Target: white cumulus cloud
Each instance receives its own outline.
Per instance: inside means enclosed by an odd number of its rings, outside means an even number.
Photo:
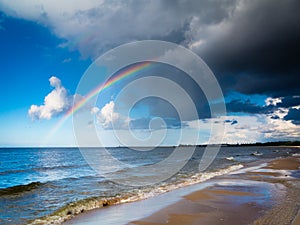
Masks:
[[[29,116],[33,119],[46,119],[48,120],[57,115],[65,111],[71,106],[72,100],[72,96],[69,96],[66,89],[62,86],[60,79],[54,76],[53,76],[49,79],[50,85],[55,88],[44,98],[44,103],[41,105],[31,105],[30,109],[28,111]]]
[[[282,98],[276,98],[268,97],[265,101],[265,103],[267,106],[272,105],[276,106],[278,103],[282,103]]]
[[[220,138],[219,136],[217,142],[211,141],[212,144],[221,143],[218,141],[223,139],[222,143],[231,143],[229,144],[244,143],[273,141],[284,140],[293,140],[300,136],[300,130],[299,126],[295,125],[291,121],[287,121],[280,119],[271,119],[268,115],[256,114],[255,115],[241,116],[224,116],[217,118],[205,119],[207,120],[189,121],[187,123],[189,128],[198,129],[201,136],[205,136],[201,140],[207,143],[208,138],[211,133],[211,128],[212,124],[219,123],[224,123],[224,121],[236,121],[236,123],[225,123],[225,133],[219,133],[219,135],[224,135]]]
[[[103,108],[99,109],[98,107],[94,107],[91,109],[91,113],[95,115],[96,115],[97,123],[99,125],[105,129],[120,129],[128,127],[128,126],[130,119],[126,117],[115,111],[115,103],[112,101],[108,102]]]

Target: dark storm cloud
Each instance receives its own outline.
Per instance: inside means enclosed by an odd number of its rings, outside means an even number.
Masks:
[[[166,129],[177,129],[185,127],[187,127],[187,124],[180,121],[175,118],[164,118],[164,123],[161,123],[163,122],[159,120],[155,120],[155,118],[141,118],[137,119],[134,119],[130,121],[130,128],[133,129],[149,129],[151,128],[153,130]]]
[[[298,96],[287,96],[289,97],[282,98],[280,103],[277,103],[276,106],[279,107],[287,108],[295,106],[299,106],[300,104],[300,97]]]
[[[300,78],[300,64],[298,59],[300,50],[300,28],[299,24],[300,18],[300,1],[295,0],[279,1],[268,0],[264,1],[254,0],[256,1],[242,1],[239,8],[227,22],[226,30],[212,33],[206,46],[199,50],[200,54],[212,68],[219,78],[225,89],[234,89],[246,94],[263,93],[273,96],[295,95],[299,93]]]
[[[300,109],[291,108],[288,113],[284,118],[284,120],[291,120],[293,124],[294,123],[296,125],[300,125]]]
[[[152,117],[175,118],[178,120],[185,121],[195,120],[199,118],[210,118],[211,116],[209,104],[202,90],[193,79],[184,72],[177,68],[161,63],[156,63],[154,67],[142,74],[138,78],[150,76],[157,76],[162,77],[174,82],[178,85],[175,89],[167,88],[156,80],[147,82],[147,85],[137,86],[129,90],[130,93],[126,94],[126,98],[122,98],[122,102],[127,106],[133,99],[137,99],[142,93],[149,97],[144,98],[136,103],[134,106],[135,110],[143,107],[147,108],[147,116]],[[151,93],[154,86],[166,94],[164,97],[154,96]],[[138,77],[131,77],[126,80],[126,82],[120,83],[120,90],[133,81]],[[177,100],[173,102],[169,102],[171,96]],[[191,107],[195,107],[196,113],[191,109]],[[116,90],[111,87],[112,92]],[[182,95],[184,91],[186,95]],[[192,101],[188,101],[187,97]]]
[[[250,100],[243,101],[238,99],[235,99],[226,104],[227,111],[230,112],[241,112],[253,114],[266,114],[270,113],[274,111],[274,106],[270,105],[271,106],[261,106],[251,102]]]

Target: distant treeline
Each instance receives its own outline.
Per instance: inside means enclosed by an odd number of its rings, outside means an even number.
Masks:
[[[259,142],[253,143],[234,144],[225,144],[225,146],[300,146],[300,141],[278,141],[274,142],[267,142],[263,143]]]

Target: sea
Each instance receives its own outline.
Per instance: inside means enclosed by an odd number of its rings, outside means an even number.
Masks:
[[[197,147],[193,154],[182,169],[171,177],[158,183],[141,186],[123,184],[110,179],[94,170],[84,158],[79,148],[0,148],[0,224],[8,225],[13,224],[40,224],[61,221],[71,214],[77,214],[92,209],[105,206],[110,203],[120,204],[152,197],[179,188],[205,181],[212,178],[238,170],[250,163],[299,154],[300,148],[289,147],[233,146],[235,147],[223,146],[210,166],[204,171],[199,172],[199,164],[206,147]],[[108,148],[109,149],[96,148],[86,149],[96,154],[103,151],[108,151],[119,160],[127,164],[131,164],[136,168],[155,164],[162,161],[171,155],[175,147],[157,147],[150,151],[137,151],[124,147]],[[140,174],[133,174],[135,176],[152,177],[144,171]],[[112,171],[115,177],[122,176],[121,171]]]

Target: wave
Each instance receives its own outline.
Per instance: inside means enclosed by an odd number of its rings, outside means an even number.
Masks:
[[[100,196],[96,197],[92,197],[74,202],[68,204],[59,209],[50,215],[28,222],[32,225],[51,224],[61,224],[66,221],[74,217],[74,216],[93,209],[100,208],[112,205],[124,203],[132,202],[145,199],[159,195],[176,189],[203,182],[212,178],[230,173],[231,172],[241,169],[244,165],[238,164],[237,165],[233,165],[226,168],[215,171],[209,172],[199,173],[187,178],[177,180],[174,182],[166,184],[167,183],[146,188],[139,189],[135,189],[129,192],[124,193],[109,197]]]
[[[18,170],[8,170],[0,172],[0,175],[7,175],[15,173],[24,173],[29,171],[32,169],[20,170],[22,169]]]
[[[4,175],[16,173],[23,173],[30,172],[34,171],[41,172],[49,170],[64,169],[70,169],[79,168],[83,166],[87,166],[84,164],[82,165],[64,165],[48,167],[40,167],[24,169],[14,170],[8,170],[0,172],[0,175]]]
[[[2,189],[0,189],[0,196],[18,195],[22,193],[30,191],[34,189],[36,189],[43,185],[45,183],[37,182],[31,182],[31,183],[23,185],[19,185],[6,188]]]
[[[65,182],[72,181],[82,179],[91,179],[96,177],[92,175],[82,175],[82,176],[64,177],[52,179],[41,179],[41,178],[35,181],[29,182],[31,183],[19,184],[15,185],[6,187],[0,187],[0,195],[1,197],[2,193],[6,192],[6,190],[8,190],[13,189],[11,190],[17,189],[15,190],[20,189],[20,192],[19,193],[23,191],[21,189],[24,188],[24,191],[28,191],[26,189],[27,186],[34,186],[34,184],[39,184],[39,186],[46,185],[48,185],[52,187],[57,186],[55,183],[57,181],[67,181]],[[103,182],[100,178],[99,181],[99,182]],[[8,195],[9,193],[5,194]],[[37,185],[36,186],[37,189]]]

